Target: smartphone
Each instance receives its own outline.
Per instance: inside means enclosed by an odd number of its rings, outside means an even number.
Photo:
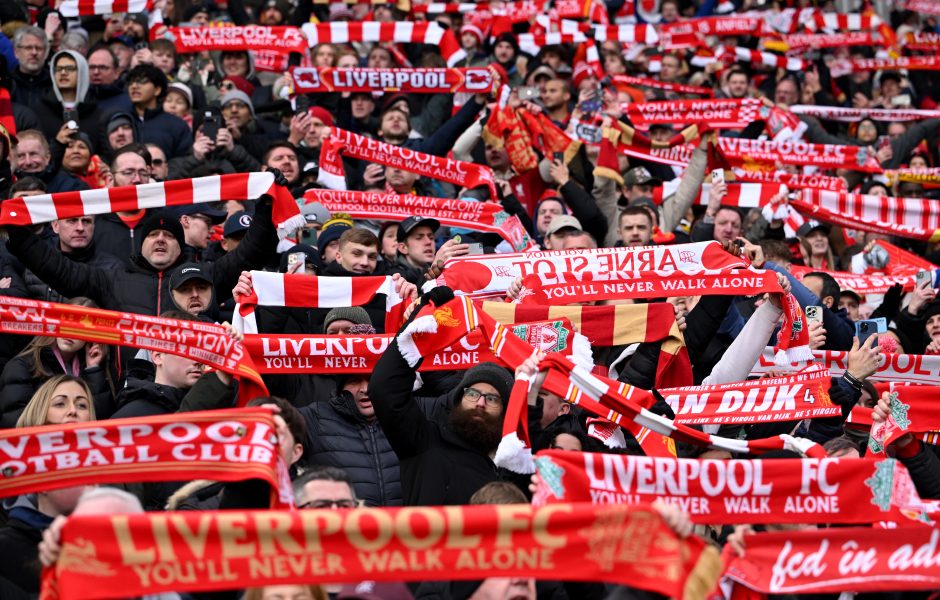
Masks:
[[[886,147],[890,147],[891,141],[889,137],[884,135],[878,137],[876,144],[876,150],[880,150]]]
[[[221,116],[213,111],[205,111],[204,116],[205,117],[202,131],[204,135],[215,141],[217,138],[218,133],[221,127]]]
[[[885,333],[887,330],[886,318],[877,318],[875,319],[863,320],[855,323],[856,331],[856,337],[858,337],[860,345],[863,345],[870,336]]]
[[[823,312],[821,306],[807,306],[804,311],[806,316],[807,323],[823,323]]]
[[[910,94],[902,94],[892,98],[891,101],[892,106],[910,106],[912,101]]]
[[[926,282],[929,286],[933,287],[934,281],[934,270],[919,270],[916,276],[916,287],[922,287]]]
[[[305,270],[306,254],[302,252],[296,252],[288,254],[287,267],[287,274],[305,274]]]
[[[522,100],[535,100],[540,98],[540,88],[533,86],[525,86],[518,89],[518,97]]]
[[[711,181],[713,185],[725,182],[725,176],[724,169],[715,169],[711,171]]]
[[[484,254],[483,246],[482,243],[470,243],[468,250],[468,255],[480,255]]]
[[[576,124],[576,136],[583,141],[596,144],[602,141],[603,134],[600,128],[583,123]]]
[[[301,94],[296,96],[294,100],[295,114],[300,115],[308,112],[311,106],[310,102],[310,98],[305,94]]]
[[[564,153],[562,152],[556,152],[554,153],[553,154],[553,160],[557,162],[564,163]]]

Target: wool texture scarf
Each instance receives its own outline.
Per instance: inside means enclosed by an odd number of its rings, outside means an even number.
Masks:
[[[446,262],[441,277],[425,285],[426,290],[442,284],[448,286],[458,295],[485,296],[504,295],[516,278],[538,273],[546,277],[559,277],[564,273],[576,274],[582,271],[597,271],[613,276],[633,276],[643,271],[677,271],[692,273],[704,270],[724,270],[749,267],[747,260],[727,253],[717,241],[631,248],[609,248],[565,250],[452,258]]]
[[[243,344],[230,335],[223,326],[197,321],[179,320],[77,306],[0,296],[0,332],[37,336],[77,339],[106,345],[130,347],[171,354],[193,360],[227,373],[239,379],[238,402],[240,406],[259,396],[267,396],[268,392]]]
[[[861,108],[838,107],[817,105],[795,105],[788,107],[790,111],[796,114],[811,116],[826,120],[845,122],[858,122],[864,119],[871,119],[877,121],[914,121],[940,117],[940,110],[898,109]]]
[[[579,147],[568,136],[543,113],[534,114],[522,108],[513,108],[507,103],[501,103],[491,114],[480,135],[486,143],[495,147],[506,150],[513,169],[520,173],[531,171],[538,166],[539,156],[552,157],[556,153],[563,153],[566,165],[574,156]],[[501,97],[508,92],[508,87],[502,86]]]
[[[489,93],[494,85],[490,71],[486,68],[413,68],[407,69],[367,68],[342,69],[330,67],[299,67],[290,69],[296,93],[367,92],[388,92],[422,94],[445,93]]]
[[[868,46],[881,45],[885,40],[871,32],[858,31],[854,32],[827,34],[792,34],[783,36],[779,39],[770,39],[762,40],[764,49],[776,52],[796,52],[829,48],[856,46]]]
[[[289,507],[293,505],[293,495],[286,467],[279,463],[277,439],[271,409],[260,407],[216,410],[13,429],[0,431],[0,497],[34,493],[74,486],[200,479],[231,482],[262,478],[272,486],[272,507]]]
[[[831,528],[799,531],[783,531],[751,534],[744,536],[745,556],[739,558],[727,544],[723,554],[725,569],[720,586],[722,593],[712,598],[766,598],[766,594],[839,594],[849,589],[853,592],[933,591],[940,587],[940,572],[937,568],[937,548],[940,532],[936,527],[916,526],[891,529],[889,533],[880,527]],[[893,483],[887,478],[877,483],[879,487],[890,487]]]
[[[614,75],[611,79],[615,86],[618,85],[645,87],[684,94],[695,95],[709,98],[714,97],[714,90],[709,88],[669,82],[664,82],[657,79],[624,75]]]
[[[883,454],[885,449],[907,433],[922,433],[940,430],[940,397],[936,386],[905,386],[897,386],[894,391],[889,392],[889,412],[887,420],[872,424],[868,447],[869,451],[874,454]]]
[[[883,294],[896,284],[901,284],[905,292],[913,291],[916,283],[916,269],[912,272],[895,274],[856,274],[840,271],[832,271],[796,265],[791,265],[791,273],[799,279],[812,272],[824,272],[833,277],[842,289],[851,289],[862,295],[873,294]]]
[[[517,216],[506,213],[502,206],[495,202],[482,202],[469,199],[448,199],[384,193],[315,189],[311,189],[304,193],[305,203],[320,202],[332,213],[345,213],[356,219],[368,219],[384,221],[402,221],[412,216],[432,218],[447,226],[464,228],[498,234],[519,253],[537,247],[528,235]]]
[[[176,513],[72,516],[61,531],[61,555],[55,567],[44,570],[43,598],[84,599],[93,588],[97,598],[124,598],[173,591],[210,591],[271,585],[328,583],[338,581],[437,581],[515,577],[617,583],[683,600],[702,600],[716,582],[721,569],[717,551],[693,536],[680,540],[651,506],[594,507],[584,504],[561,504],[537,508],[529,505],[494,505],[283,511],[191,511]]]
[[[534,459],[539,478],[532,502],[536,506],[565,502],[590,502],[596,505],[645,503],[661,499],[686,510],[694,523],[719,525],[800,523],[825,524],[869,523],[891,520],[913,525],[926,519],[926,511],[906,468],[897,460],[810,458],[798,459],[706,460],[572,452],[550,450],[539,452]]]
[[[203,27],[168,27],[163,36],[174,42],[177,52],[183,54],[210,51],[274,51],[280,53],[305,53],[309,49],[306,38],[298,27],[286,26],[273,26],[251,25],[240,26],[231,25],[227,26]]]
[[[256,200],[267,194],[273,198],[273,219],[281,239],[304,225],[305,221],[289,191],[284,187],[275,184],[273,174],[269,172],[216,175],[198,178],[149,183],[141,185],[39,195],[4,200],[0,206],[0,225],[34,225],[67,218],[105,214],[121,211],[134,212],[144,209],[157,209],[173,206],[183,206],[231,200]]]
[[[906,383],[921,386],[940,386],[940,355],[922,355],[882,353],[883,360],[873,375],[867,378],[874,382],[889,382]],[[829,370],[834,377],[841,376],[847,368],[848,351],[829,351],[815,350],[813,361]],[[797,366],[782,366],[774,363],[774,350],[767,346],[750,373],[754,376],[765,375],[773,372],[798,370]]]
[[[824,456],[824,451],[814,443],[785,436],[756,440],[733,440],[707,434],[651,412],[645,407],[653,405],[654,397],[650,392],[596,375],[557,354],[548,354],[540,360],[540,370],[549,371],[541,387],[639,435],[644,427],[661,436],[700,446],[711,446],[735,452],[758,452],[787,447]],[[399,351],[408,364],[414,367],[426,356],[452,344],[471,330],[480,327],[496,355],[513,368],[521,364],[534,353],[534,348],[510,333],[506,328],[484,313],[476,310],[469,298],[455,298],[442,306],[425,305],[396,337]],[[534,469],[527,432],[527,406],[530,388],[529,382],[515,386],[505,413],[514,417],[504,417],[503,438],[496,454],[496,463],[517,472],[530,472]],[[644,436],[650,445],[662,446],[662,440],[654,436]]]
[[[522,303],[537,304],[567,304],[626,298],[641,299],[696,295],[756,295],[766,293],[775,294],[783,309],[784,320],[778,337],[779,361],[783,363],[812,360],[804,313],[793,295],[782,293],[776,273],[769,271],[734,270],[724,271],[703,271],[692,274],[673,271],[661,272],[644,271],[627,277],[597,271],[585,270],[580,272],[551,274],[534,273],[524,277],[519,295]]]
[[[344,44],[353,42],[412,43],[433,45],[438,47],[448,66],[453,66],[466,58],[466,53],[460,46],[452,30],[444,28],[435,21],[421,23],[407,22],[385,22],[367,21],[365,22],[351,22],[307,23],[302,26],[302,31],[306,36],[310,48],[326,43],[337,44]]]
[[[758,99],[749,98],[745,99],[721,99],[685,100],[633,103],[627,105],[626,115],[634,125],[648,127],[660,124],[682,124],[706,122],[713,128],[743,128],[755,121],[762,103]]]
[[[493,172],[489,167],[428,154],[402,146],[398,146],[375,140],[339,128],[332,128],[330,136],[323,142],[320,153],[320,168],[318,180],[328,188],[342,190],[346,189],[345,176],[342,157],[347,156],[372,163],[376,163],[405,170],[423,176],[448,182],[461,187],[471,188],[486,185],[492,199],[497,197]]]
[[[101,15],[107,15],[115,13],[129,13],[150,12],[153,7],[153,0],[62,0],[57,7],[62,16],[68,18]]]
[[[392,276],[367,276],[333,277],[251,271],[252,294],[235,298],[239,305],[233,316],[233,327],[246,334],[258,333],[254,310],[255,306],[277,306],[303,308],[331,308],[367,305],[378,293],[386,296],[386,331],[394,331],[398,329],[405,306],[404,299],[399,296]]]
[[[827,192],[809,189],[803,189],[799,197],[791,201],[792,205],[799,210],[820,219],[860,230],[884,233],[936,243],[940,240],[940,212],[934,200]]]

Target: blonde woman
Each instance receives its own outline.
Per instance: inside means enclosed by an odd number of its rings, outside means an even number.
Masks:
[[[63,374],[52,377],[42,384],[29,401],[16,423],[16,428],[47,425],[88,422],[96,420],[94,404],[91,390],[85,381],[77,377]]]

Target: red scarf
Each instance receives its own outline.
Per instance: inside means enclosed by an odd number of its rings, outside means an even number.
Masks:
[[[331,189],[345,189],[345,175],[342,159],[344,155],[369,162],[398,168],[424,176],[448,182],[458,186],[469,188],[486,185],[489,190],[491,198],[497,198],[493,172],[489,167],[428,154],[402,146],[398,146],[375,140],[341,129],[333,128],[330,137],[323,141],[320,154],[320,168],[319,181]]]
[[[940,6],[931,0],[903,0],[901,3],[905,10],[913,11],[919,13],[934,15],[940,15]]]
[[[517,251],[524,251],[536,247],[515,215],[509,215],[497,202],[481,202],[472,200],[448,199],[383,193],[313,189],[303,195],[306,202],[320,202],[332,213],[345,213],[356,219],[369,219],[385,221],[402,221],[411,216],[417,215],[435,219],[444,225],[498,234]]]
[[[308,49],[307,40],[299,28],[291,26],[270,26],[254,25],[240,26],[231,25],[227,26],[201,27],[168,27],[163,35],[173,41],[177,51],[182,54],[209,51],[275,51],[281,53],[305,53]],[[157,33],[156,27],[152,33]]]
[[[934,356],[885,353],[883,362],[869,379],[875,382],[889,382],[908,383],[918,385],[940,385],[940,356]],[[827,351],[815,350],[813,361],[830,370],[833,377],[841,376],[846,371],[848,351]],[[772,349],[767,347],[752,370],[750,375],[764,375],[781,370],[781,366],[775,363]]]
[[[913,121],[940,117],[940,110],[895,109],[861,108],[838,107],[818,105],[795,105],[788,108],[792,113],[803,115],[814,116],[821,119],[844,122],[858,122],[865,118],[877,121]]]
[[[778,183],[787,185],[790,189],[803,188],[814,188],[837,192],[846,192],[845,180],[839,177],[811,174],[793,174],[780,171],[770,171],[735,169],[733,178],[726,179],[746,183]]]
[[[539,154],[548,157],[560,152],[564,154],[566,163],[572,159],[577,148],[569,137],[543,113],[534,114],[522,108],[515,109],[505,103],[494,109],[480,134],[485,142],[497,148],[504,148],[507,152],[512,168],[519,173],[531,171],[538,166]],[[509,92],[505,85],[501,90],[501,96]]]
[[[746,260],[727,253],[717,241],[663,246],[546,251],[541,252],[460,257],[449,260],[436,284],[449,286],[457,295],[489,296],[504,295],[516,278],[537,272],[548,277],[559,277],[565,273],[577,274],[583,271],[601,272],[609,276],[632,276],[643,271],[677,271],[692,273],[704,270],[724,270],[749,267]]]
[[[713,128],[743,128],[755,121],[762,103],[756,99],[726,99],[682,100],[635,103],[628,104],[626,115],[635,125],[648,127],[659,124],[682,124],[706,122]]]
[[[764,40],[765,49],[774,51],[787,52],[804,51],[814,49],[833,48],[845,46],[865,46],[880,45],[884,42],[883,38],[877,37],[871,32],[848,32],[844,33],[822,34],[794,34],[783,36],[779,41],[772,39]]]
[[[737,557],[727,544],[723,554],[725,565],[723,579],[746,588],[744,595],[721,594],[717,598],[765,598],[764,594],[838,594],[850,588],[853,592],[930,591],[940,588],[940,571],[937,567],[937,547],[940,540],[940,529],[928,527],[904,527],[887,532],[882,528],[834,528],[806,531],[785,531],[747,535],[744,540],[746,551],[745,557]],[[891,486],[889,480],[878,484]]]
[[[306,223],[288,189],[274,184],[274,176],[268,172],[253,173],[216,175],[211,176],[79,192],[64,192],[4,200],[0,206],[0,225],[33,225],[72,217],[165,208],[171,206],[182,206],[227,200],[256,200],[267,194],[273,198],[273,217],[280,239]]]
[[[899,386],[889,394],[889,412],[888,419],[872,426],[869,442],[869,450],[876,454],[881,453],[898,439],[908,433],[922,433],[940,430],[940,397],[937,386]]]
[[[740,382],[658,390],[676,414],[676,421],[690,425],[713,424],[737,424],[767,422],[780,422],[842,416],[841,407],[833,404],[829,397],[830,373],[827,369],[814,365],[801,372],[790,376],[767,378]]]
[[[540,479],[532,503],[537,506],[562,502],[590,502],[596,505],[646,503],[662,498],[688,512],[694,523],[720,525],[802,523],[837,524],[854,523],[865,524],[886,520],[907,521],[925,519],[926,510],[916,492],[907,469],[896,460],[810,458],[802,459],[703,460],[586,453],[552,450],[537,453],[535,463]]]
[[[880,233],[887,233],[927,241],[934,243],[940,240],[940,210],[935,206],[937,201],[917,198],[887,197],[828,192],[804,188],[800,197],[791,201],[792,205],[803,212],[815,216],[820,219],[853,228]]]
[[[230,336],[222,326],[198,321],[177,320],[63,304],[43,302],[0,296],[0,332],[77,339],[90,342],[144,349],[156,352],[164,352],[196,361],[232,375],[240,380],[238,400],[240,406],[256,397],[269,394],[243,344]]]
[[[493,81],[489,70],[485,68],[416,68],[406,69],[372,68],[341,69],[330,67],[318,67],[304,68],[298,67],[291,70],[296,93],[361,92],[387,92],[424,94],[465,92],[470,93],[488,93],[493,87]]]
[[[907,56],[895,58],[885,58],[855,59],[848,61],[846,66],[850,72],[875,71],[888,70],[936,70],[940,69],[940,57],[934,56]],[[836,67],[839,68],[839,63],[836,63]]]
[[[202,478],[227,482],[262,478],[272,486],[272,506],[288,507],[293,505],[293,496],[285,465],[279,463],[277,443],[271,409],[255,407],[250,408],[207,411],[13,429],[0,430],[0,497],[47,491],[71,486],[185,480]]]
[[[302,32],[306,35],[309,47],[313,48],[320,44],[345,44],[355,42],[384,42],[426,44],[438,47],[448,66],[453,66],[466,58],[466,53],[460,46],[452,30],[443,28],[435,20],[422,23],[404,22],[373,22],[351,22],[307,23],[302,26]]]
[[[62,530],[60,558],[55,568],[43,571],[43,596],[69,600],[85,599],[92,588],[97,598],[123,598],[179,590],[194,592],[298,583],[325,583],[339,580],[418,581],[512,577],[618,583],[671,597],[700,598],[716,583],[720,568],[717,552],[693,536],[681,541],[650,506],[600,508],[583,505],[559,505],[537,508],[527,505],[481,505],[473,506],[382,508],[343,510],[181,512],[174,514],[92,515],[71,517]]]
[[[774,163],[779,162],[784,164],[814,166],[825,169],[836,169],[840,168],[873,173],[881,173],[881,168],[875,156],[866,147],[817,144],[801,141],[791,141],[773,142],[740,138],[720,137],[719,147],[729,161],[734,165],[739,165],[753,162]]]
[[[614,85],[622,85],[646,87],[683,94],[696,95],[710,98],[714,96],[714,91],[710,88],[694,86],[676,83],[665,82],[655,79],[623,75],[614,75],[612,78]]]

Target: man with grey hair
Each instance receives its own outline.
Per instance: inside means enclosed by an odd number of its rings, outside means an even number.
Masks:
[[[28,106],[35,106],[45,94],[52,90],[52,80],[49,71],[45,66],[50,47],[48,37],[42,29],[34,26],[25,26],[17,30],[13,37],[14,53],[20,65],[10,74],[15,83],[12,95],[12,101]]]

